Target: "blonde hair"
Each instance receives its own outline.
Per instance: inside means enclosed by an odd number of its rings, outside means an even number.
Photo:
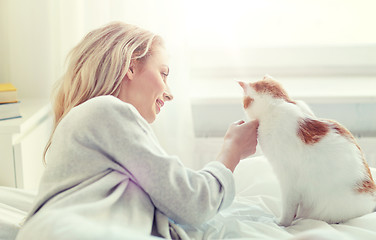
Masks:
[[[120,85],[131,65],[142,62],[149,56],[154,45],[163,45],[163,41],[161,37],[136,26],[119,22],[114,22],[107,25],[89,32],[78,45],[72,49],[67,58],[68,65],[65,73],[57,84],[53,101],[54,123],[52,133],[44,151],[44,163],[47,150],[51,144],[52,138],[55,130],[62,118],[74,107],[94,97],[104,95],[112,95],[117,96],[119,93]]]

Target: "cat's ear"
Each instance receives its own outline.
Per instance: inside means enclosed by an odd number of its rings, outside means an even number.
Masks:
[[[263,80],[275,80],[273,77],[268,74],[265,74],[263,78]]]
[[[237,80],[238,84],[242,87],[245,92],[246,89],[246,83],[242,81]]]

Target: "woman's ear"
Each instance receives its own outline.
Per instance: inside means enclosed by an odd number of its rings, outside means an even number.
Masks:
[[[126,75],[129,80],[133,80],[134,78],[135,73],[134,68],[131,64],[130,66],[126,74]]]

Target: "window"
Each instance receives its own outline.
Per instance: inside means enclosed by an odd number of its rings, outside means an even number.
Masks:
[[[241,106],[242,91],[236,83],[235,79],[254,81],[261,79],[264,74],[272,75],[282,83],[293,98],[304,100],[313,107],[318,116],[336,119],[350,128],[357,135],[374,135],[376,131],[375,121],[376,103],[376,33],[373,29],[376,22],[376,2],[371,0],[287,0],[283,1],[275,0],[258,1],[254,0],[210,1],[191,0],[185,3],[187,36],[187,47],[190,53],[189,60],[192,110],[196,136],[222,136],[229,122],[243,117]]]

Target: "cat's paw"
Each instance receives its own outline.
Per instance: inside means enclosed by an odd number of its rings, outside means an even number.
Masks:
[[[292,221],[287,221],[280,218],[274,217],[274,223],[275,223],[280,226],[283,227],[287,227],[291,226]]]

